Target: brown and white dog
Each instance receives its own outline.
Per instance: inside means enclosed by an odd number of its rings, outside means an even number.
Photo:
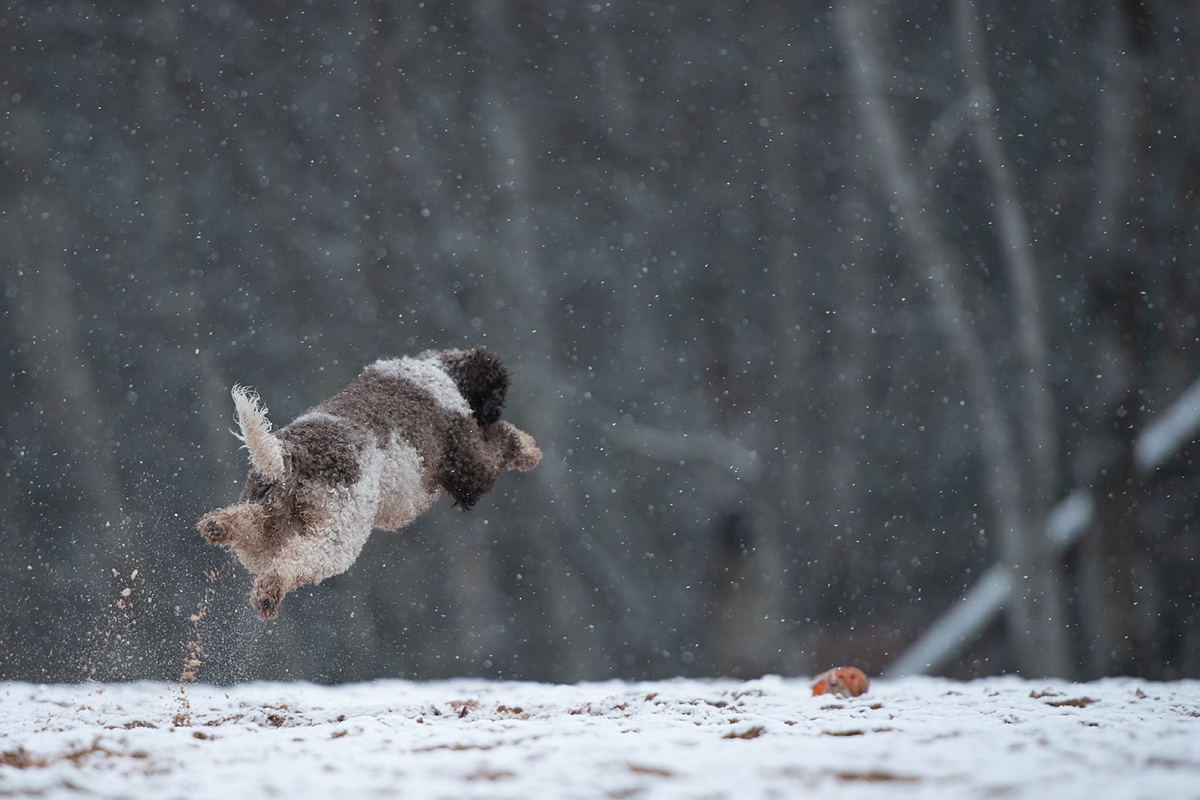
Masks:
[[[468,510],[492,487],[504,469],[532,470],[542,456],[532,437],[499,418],[511,378],[506,367],[481,346],[471,350],[426,351],[415,358],[380,360],[369,366],[342,391],[309,410],[281,430],[274,431],[256,395],[237,385],[232,389],[241,436],[250,455],[251,468],[238,504],[209,513],[199,523],[200,532],[209,543],[230,546],[255,578],[250,602],[263,619],[276,618],[283,596],[294,589],[345,572],[357,558],[373,528],[395,530],[405,526],[433,504],[442,489]]]

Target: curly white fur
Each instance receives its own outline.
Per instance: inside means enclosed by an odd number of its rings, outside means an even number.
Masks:
[[[404,357],[399,359],[381,359],[367,367],[388,376],[410,380],[430,392],[440,406],[448,411],[468,416],[471,411],[453,380],[445,371],[434,354],[421,358]]]

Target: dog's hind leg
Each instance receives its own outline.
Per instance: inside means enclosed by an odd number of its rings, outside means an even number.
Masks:
[[[291,538],[275,557],[268,568],[256,576],[251,596],[251,604],[263,619],[275,619],[284,596],[300,586],[317,583],[347,570],[355,561],[370,533],[370,522],[364,522],[347,529],[333,529],[323,528]]]
[[[198,524],[199,531],[208,543],[215,545],[232,545],[243,539],[253,531],[262,529],[262,507],[256,503],[247,503],[232,506],[211,512],[203,517]]]
[[[275,572],[256,577],[251,594],[251,604],[255,609],[260,617],[265,620],[277,618],[279,611],[279,607],[288,589],[283,579]]]
[[[337,501],[330,504],[328,512],[318,520],[308,521],[303,530],[287,538],[263,568],[253,570],[257,575],[251,597],[251,604],[262,619],[272,619],[278,615],[281,602],[286,594],[301,586],[317,583],[345,571],[354,563],[370,534],[377,504],[378,472],[371,472],[349,489],[330,490],[338,495]]]

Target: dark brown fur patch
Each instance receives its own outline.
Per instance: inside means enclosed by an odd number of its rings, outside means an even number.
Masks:
[[[364,434],[353,430],[349,422],[318,417],[294,422],[278,432],[278,437],[283,441],[292,472],[292,479],[299,481],[316,481],[331,486],[349,486],[357,482],[361,474],[360,453],[364,444]]]
[[[445,435],[445,448],[441,464],[440,485],[464,510],[473,507],[484,494],[492,488],[501,473],[502,465],[487,457],[479,429],[473,419],[459,416],[451,420]]]
[[[450,414],[440,407],[430,391],[406,379],[388,375],[369,369],[355,378],[343,391],[311,409],[354,420],[375,436],[379,446],[385,446],[393,434],[413,447],[426,464],[437,464],[441,459],[444,445],[443,436]],[[422,478],[427,491],[438,487],[437,475],[426,472]]]
[[[466,351],[456,350],[442,352],[439,357],[445,371],[454,381],[479,425],[484,426],[492,424],[500,418],[511,379],[508,369],[483,346]]]
[[[274,550],[289,536],[299,533],[302,528],[302,520],[306,516],[296,493],[285,489],[282,485],[255,470],[251,470],[239,499],[239,505],[258,504],[262,510],[262,540],[246,543],[248,548],[263,552]]]
[[[342,391],[310,410],[324,412],[355,421],[363,426],[375,436],[380,447],[386,445],[391,434],[396,433],[408,440],[420,453],[428,444],[429,434],[434,427],[434,420],[446,414],[438,405],[431,392],[406,379],[391,376],[369,369],[358,376]]]

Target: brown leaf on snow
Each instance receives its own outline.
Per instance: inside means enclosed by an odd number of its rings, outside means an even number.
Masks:
[[[754,726],[742,732],[730,732],[722,736],[723,739],[752,739],[756,738],[764,733],[764,726]]]
[[[109,749],[99,744],[98,738],[88,747],[83,747],[53,756],[45,757],[30,753],[22,747],[18,747],[16,751],[6,751],[0,752],[0,766],[7,766],[19,769],[44,768],[58,761],[70,761],[78,766],[81,761],[90,755],[98,753],[110,756],[118,756],[123,754]],[[140,754],[130,754],[131,757],[144,757]]]
[[[628,768],[631,772],[639,774],[654,775],[662,777],[672,777],[674,773],[666,769],[629,763]]]
[[[852,772],[846,771],[833,773],[837,778],[844,781],[885,782],[915,782],[918,778],[911,776],[897,775],[893,773],[877,770],[873,770],[866,772]]]
[[[450,701],[449,705],[459,718],[463,718],[470,712],[475,710],[479,707],[479,703],[472,698],[467,700],[458,700]]]
[[[1054,701],[1047,701],[1046,704],[1053,707],[1061,707],[1066,706],[1082,708],[1098,701],[1088,697],[1082,697],[1080,698],[1069,699]]]
[[[17,750],[0,752],[0,766],[13,767],[19,769],[38,768],[45,767],[48,763],[46,759],[32,754],[27,751],[21,746]]]
[[[496,705],[496,714],[518,719],[529,719],[531,714],[519,706],[510,706],[503,704]]]
[[[515,773],[505,770],[490,770],[480,766],[475,772],[465,775],[464,778],[469,781],[477,781],[481,780],[494,781],[509,779],[516,777]]]

